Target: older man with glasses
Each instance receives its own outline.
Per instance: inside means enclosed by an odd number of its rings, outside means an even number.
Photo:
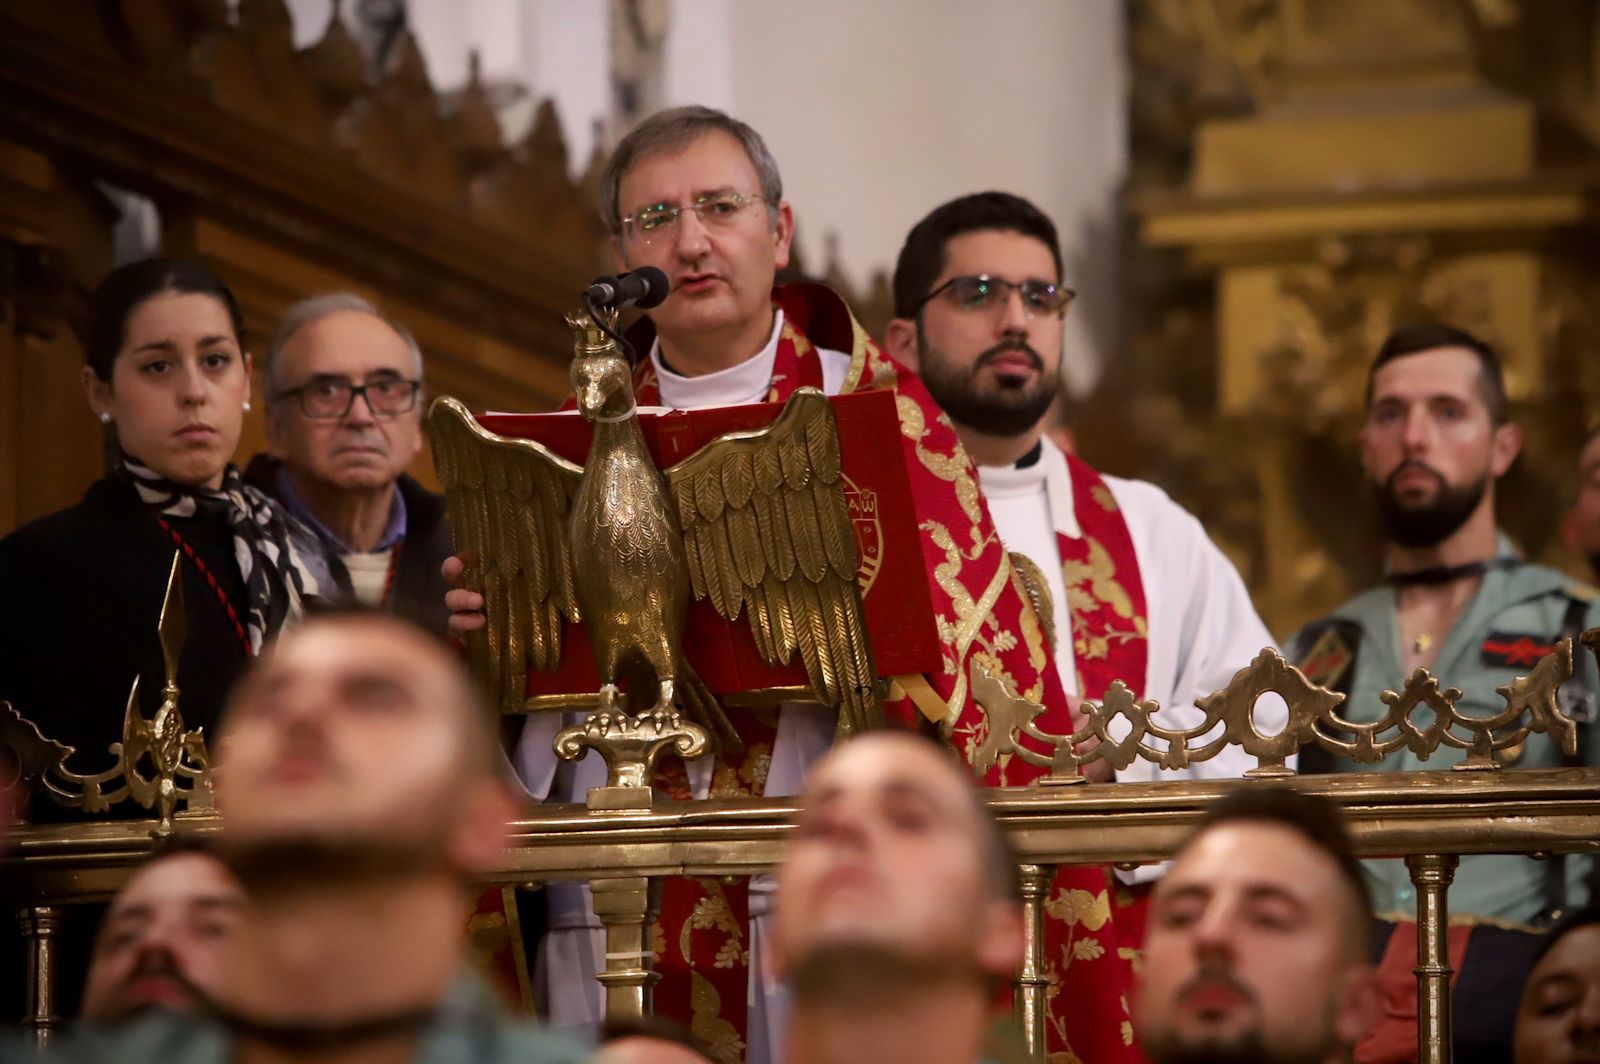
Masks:
[[[269,452],[251,462],[245,479],[280,501],[318,535],[326,550],[336,584],[346,600],[399,612],[442,634],[447,619],[440,565],[452,548],[443,497],[428,491],[404,471],[422,450],[422,354],[410,332],[361,297],[346,292],[316,296],[292,306],[282,320],[264,366]]]

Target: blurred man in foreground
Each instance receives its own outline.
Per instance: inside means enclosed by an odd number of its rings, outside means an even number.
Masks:
[[[798,823],[779,872],[774,967],[790,984],[795,1006],[787,1031],[788,1064],[907,1062],[972,1062],[982,1057],[997,990],[1013,976],[1023,957],[1023,931],[1015,859],[960,763],[927,740],[904,734],[878,733],[853,740],[829,754],[810,774]]]
[[[247,900],[223,953],[222,983],[201,1021],[160,1016],[106,1035],[87,1031],[66,1059],[248,1064],[333,1060],[385,1062],[548,1061],[580,1059],[575,1049],[503,1016],[485,988],[467,972],[465,926],[469,881],[499,859],[515,804],[498,771],[503,762],[485,710],[461,664],[448,648],[404,620],[377,613],[316,617],[286,635],[253,666],[231,698],[220,732],[216,803],[228,827],[218,851],[238,878]]]
[[[1334,1064],[1348,1060],[1350,1051],[1377,1020],[1380,1004],[1373,968],[1367,960],[1372,916],[1368,891],[1338,810],[1326,800],[1279,788],[1246,785],[1215,802],[1155,889],[1134,1013],[1136,1031],[1146,1053],[1155,1064]]]
[[[110,905],[96,939],[87,976],[82,1009],[83,1018],[96,1023],[118,1023],[152,1007],[191,1012],[219,993],[223,952],[236,927],[244,895],[231,873],[211,852],[194,845],[160,852],[134,874]]]
[[[1600,1061],[1600,908],[1590,906],[1570,913],[1546,933],[1523,991],[1514,1040],[1514,1064],[1593,1064]]]

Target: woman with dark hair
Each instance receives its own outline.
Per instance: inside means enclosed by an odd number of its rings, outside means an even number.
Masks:
[[[187,627],[177,677],[184,723],[212,734],[228,685],[266,641],[299,616],[325,568],[312,537],[257,490],[245,485],[231,462],[250,403],[250,356],[240,347],[241,317],[234,295],[210,269],[196,262],[152,258],[121,267],[107,277],[91,298],[83,379],[90,410],[115,432],[120,461],[76,506],[25,525],[0,541],[0,695],[44,734],[77,750],[67,764],[78,772],[99,772],[110,765],[109,745],[120,740],[130,686],[138,677],[140,710],[148,717],[160,704],[165,674],[157,627],[172,560],[180,556]],[[36,803],[35,816],[51,816]]]

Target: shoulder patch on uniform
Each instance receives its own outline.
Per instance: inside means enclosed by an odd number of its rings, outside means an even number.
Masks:
[[[1312,683],[1327,687],[1336,687],[1355,659],[1355,647],[1345,636],[1339,624],[1326,626],[1306,652],[1296,664]]]
[[[1563,589],[1564,593],[1574,599],[1589,603],[1600,601],[1600,591],[1590,585],[1577,581],[1571,581]]]
[[[1489,632],[1481,646],[1482,663],[1493,666],[1516,668],[1533,666],[1546,655],[1556,650],[1560,638],[1538,633]]]

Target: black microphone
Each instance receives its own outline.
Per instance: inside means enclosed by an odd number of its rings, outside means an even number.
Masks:
[[[664,271],[652,266],[645,267],[613,277],[600,277],[584,291],[584,298],[598,306],[622,307],[632,305],[645,309],[660,305],[670,293],[670,283]]]

